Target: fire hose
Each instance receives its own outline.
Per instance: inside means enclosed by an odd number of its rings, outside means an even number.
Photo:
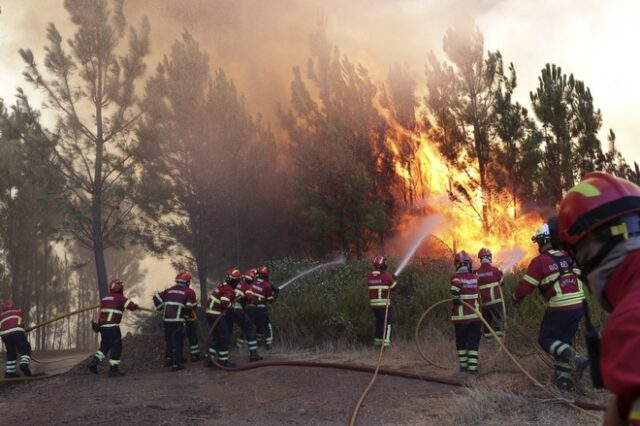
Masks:
[[[466,382],[460,379],[441,377],[392,370],[380,367],[384,350],[384,338],[383,340],[380,355],[376,367],[349,364],[306,361],[268,361],[231,368],[220,364],[208,353],[209,358],[213,364],[221,370],[230,371],[244,371],[258,368],[290,366],[295,367],[329,368],[355,371],[360,372],[374,372],[374,377],[362,394],[360,404],[372,386],[378,374],[463,387],[469,386]],[[515,358],[498,337],[495,331],[486,321],[475,308],[462,301],[462,303],[475,310],[479,315],[481,320],[514,364],[537,386],[563,403],[568,405],[591,417],[598,418],[595,414],[586,410],[605,410],[605,406],[585,401],[566,399],[547,388],[533,377]],[[31,331],[36,329],[79,313],[98,308],[96,306],[91,306],[74,311],[31,327],[26,330]],[[7,382],[31,380],[38,380],[55,377],[63,373],[53,375],[0,379],[0,382]],[[219,316],[209,329],[207,336],[206,345],[210,346],[214,330],[222,316]],[[354,411],[351,421],[355,422],[358,411]],[[143,307],[142,310],[155,313],[157,311]],[[385,334],[388,311],[388,306],[385,315]],[[444,303],[443,300],[437,303]]]

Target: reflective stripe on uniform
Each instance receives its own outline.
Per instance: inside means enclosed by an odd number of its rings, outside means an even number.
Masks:
[[[24,329],[21,327],[16,327],[6,330],[0,331],[0,336],[3,336],[17,331],[24,332]]]
[[[13,319],[17,319],[19,324],[20,322],[21,324],[21,317],[17,315],[12,315],[0,320],[0,328],[4,322]]]
[[[222,312],[217,310],[209,309],[207,309],[206,312],[206,314],[214,315],[218,315],[222,314]]]
[[[538,286],[540,282],[534,278],[530,276],[525,274],[523,277],[523,280],[534,286]]]

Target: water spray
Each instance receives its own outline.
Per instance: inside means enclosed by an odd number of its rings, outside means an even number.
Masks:
[[[511,270],[524,256],[525,252],[521,249],[516,247],[517,248],[504,249],[498,252],[496,256],[496,263],[503,264],[502,271],[504,275]]]
[[[423,241],[443,219],[443,216],[439,215],[435,215],[427,218],[424,220],[419,229],[420,229],[417,237],[404,257],[397,268],[394,274],[396,276],[400,274],[404,269],[407,265],[414,254]]]
[[[340,264],[344,264],[346,260],[345,256],[341,256],[333,261],[326,263],[318,265],[302,272],[292,278],[277,288],[281,290],[286,287],[290,284],[299,279],[317,270],[326,268]]]

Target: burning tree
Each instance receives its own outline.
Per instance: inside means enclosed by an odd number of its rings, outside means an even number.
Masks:
[[[489,229],[490,223],[489,205],[495,188],[490,173],[490,165],[495,157],[495,150],[491,135],[495,120],[498,95],[505,85],[515,85],[515,70],[511,67],[509,77],[504,74],[502,57],[499,51],[485,53],[483,36],[471,19],[461,19],[456,25],[448,30],[443,40],[443,49],[450,62],[440,63],[432,53],[429,57],[426,74],[428,93],[426,101],[431,113],[435,130],[432,135],[438,144],[443,155],[452,165],[465,172],[473,185],[480,188],[482,195],[480,216],[485,229]],[[457,191],[466,199],[468,191],[456,186]]]
[[[140,34],[132,28],[128,31],[129,49],[125,56],[118,55],[118,47],[127,34],[122,0],[113,1],[111,10],[106,0],[65,0],[64,5],[77,29],[72,39],[68,40],[70,52],[63,45],[63,38],[53,23],[47,27],[47,45],[44,66],[51,78],[42,73],[30,49],[21,49],[20,53],[26,64],[25,79],[47,94],[50,108],[58,113],[57,133],[51,141],[57,163],[66,180],[65,193],[66,220],[65,231],[85,246],[93,250],[100,294],[107,294],[107,271],[103,251],[107,246],[121,245],[130,231],[134,178],[131,131],[139,115],[134,110],[136,102],[135,83],[144,73],[145,67],[143,60],[148,51],[149,23],[143,18]]]

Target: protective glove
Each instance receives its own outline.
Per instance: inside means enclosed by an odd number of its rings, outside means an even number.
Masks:
[[[277,299],[279,296],[280,289],[276,286],[273,286],[273,293],[274,299]]]
[[[96,322],[92,320],[91,323],[91,327],[94,332],[97,333],[99,332],[99,326]]]
[[[452,301],[454,306],[460,306],[462,303],[460,298],[458,297],[460,296],[455,296],[457,297],[453,297]]]

